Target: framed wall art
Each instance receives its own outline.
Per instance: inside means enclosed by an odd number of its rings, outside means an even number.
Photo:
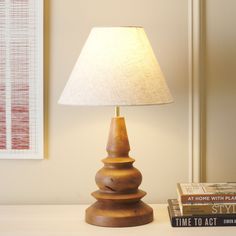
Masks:
[[[0,0],[0,159],[43,159],[43,0]]]

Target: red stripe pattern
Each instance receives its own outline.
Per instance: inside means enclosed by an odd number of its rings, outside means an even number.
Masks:
[[[28,0],[11,0],[10,15],[11,22],[10,23],[11,32],[12,34],[10,42],[10,55],[11,81],[11,141],[12,149],[18,150],[30,148],[29,125],[29,59],[29,34],[28,25],[29,19],[28,4],[29,4]]]
[[[4,8],[5,4],[5,1],[0,0],[0,149],[6,149],[6,118],[5,99],[5,77],[6,61],[6,57],[5,34],[4,35],[5,29],[5,12]]]

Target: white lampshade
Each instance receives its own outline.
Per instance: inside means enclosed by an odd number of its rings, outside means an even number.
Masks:
[[[69,79],[59,100],[59,104],[78,105],[141,105],[162,104],[172,102],[172,98],[159,65],[143,28],[141,27],[94,27],[91,31],[71,74]]]

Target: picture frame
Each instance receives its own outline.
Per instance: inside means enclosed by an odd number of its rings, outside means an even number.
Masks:
[[[0,52],[3,56],[0,65],[1,80],[0,85],[0,159],[44,159],[44,143],[43,139],[44,133],[43,96],[43,4],[43,0],[32,0],[19,2],[7,0],[0,4],[0,39]]]

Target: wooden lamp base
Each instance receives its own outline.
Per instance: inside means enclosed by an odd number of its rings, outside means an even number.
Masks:
[[[130,158],[128,154],[130,149],[124,118],[119,116],[112,118],[109,136],[107,147],[108,157],[103,159],[104,167],[97,172],[96,177],[96,183],[100,190],[92,193],[92,196],[98,200],[86,210],[86,222],[93,225],[109,227],[125,227],[142,225],[153,221],[153,209],[140,200],[147,194],[143,191],[138,189],[139,186],[142,180],[142,176],[139,170],[133,167],[134,159]]]

